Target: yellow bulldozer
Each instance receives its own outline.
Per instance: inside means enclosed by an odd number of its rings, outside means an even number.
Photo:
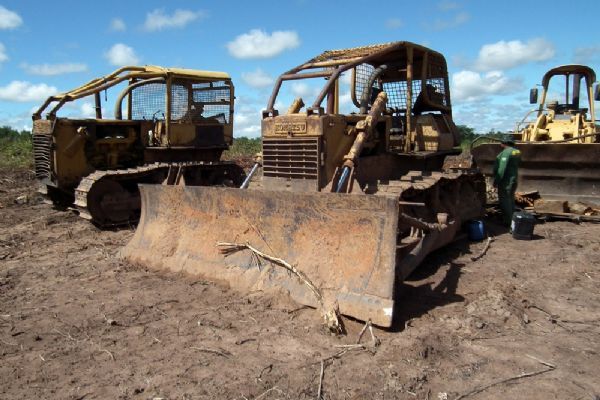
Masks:
[[[112,226],[136,222],[140,211],[140,199],[137,183],[149,183],[239,186],[245,176],[243,169],[233,163],[220,161],[222,152],[231,145],[233,138],[234,87],[228,73],[152,66],[131,66],[121,68],[106,76],[95,79],[75,89],[49,98],[33,115],[33,148],[36,177],[40,183],[40,191],[55,203],[73,207],[84,217],[101,226]],[[94,98],[95,118],[76,118],[58,117],[57,112],[70,103]],[[113,118],[103,118],[101,94],[111,88],[123,87],[116,98]]]
[[[241,290],[280,289],[300,303],[311,306],[334,304],[341,313],[385,327],[391,326],[397,297],[402,283],[428,254],[454,240],[464,221],[482,216],[485,197],[484,177],[458,157],[459,135],[452,118],[446,61],[440,53],[419,45],[404,41],[326,52],[282,74],[277,81],[262,117],[262,150],[259,172],[238,189],[183,186],[141,185],[142,215],[136,232],[121,254],[130,261],[155,268],[186,272],[225,282]],[[296,98],[283,114],[276,107],[288,93],[282,85],[316,81],[313,101],[304,109],[305,99]],[[345,97],[353,111],[342,114],[338,108]],[[340,96],[340,87],[350,76],[350,92]]]
[[[522,120],[517,123],[513,136],[516,141],[516,146],[521,152],[518,187],[519,192],[539,194],[543,200],[560,202],[558,213],[569,213],[570,208],[579,203],[589,204],[593,207],[600,207],[600,131],[594,102],[600,100],[600,86],[593,87],[597,77],[592,68],[582,65],[564,65],[549,70],[542,78],[542,96],[537,108],[528,112]],[[501,150],[499,143],[474,144],[471,152],[477,164],[487,176],[491,176],[495,157]],[[538,88],[533,88],[530,92],[530,104],[538,104]]]

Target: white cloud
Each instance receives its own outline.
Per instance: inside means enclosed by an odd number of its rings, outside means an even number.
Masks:
[[[0,126],[9,126],[13,128],[13,129],[30,131],[32,127],[32,121],[31,116],[39,107],[37,104],[36,106],[27,111],[23,111],[16,114],[4,112],[0,113]]]
[[[466,125],[475,129],[476,133],[487,133],[492,130],[496,131],[507,132],[514,130],[517,122],[521,120],[531,108],[522,98],[516,99],[509,99],[509,103],[500,103],[490,100],[485,100],[461,104],[453,108],[453,118],[456,124]]]
[[[139,57],[135,53],[134,49],[126,45],[121,43],[117,43],[110,48],[105,54],[105,56],[111,65],[118,66],[133,65],[139,63]]]
[[[245,83],[252,87],[257,88],[263,88],[271,86],[274,82],[274,78],[262,70],[263,69],[258,68],[258,69],[252,72],[246,72],[242,73],[242,78]]]
[[[31,65],[24,62],[21,66],[27,73],[35,75],[48,76],[58,75],[72,73],[83,72],[88,70],[87,65],[82,63],[73,63],[51,64],[45,64]]]
[[[594,45],[596,46],[583,47],[579,47],[574,50],[574,54],[573,56],[574,62],[581,64],[589,64],[596,60],[600,59],[600,45]]]
[[[237,110],[235,114],[234,123],[235,136],[238,137],[242,136],[253,137],[258,137],[261,133],[261,128],[260,109],[256,106],[252,106],[248,105],[244,106],[240,106],[240,101],[236,105]]]
[[[259,58],[268,58],[276,56],[284,51],[298,47],[301,43],[298,34],[294,31],[274,31],[271,35],[259,29],[254,29],[249,32],[238,36],[232,41],[227,44],[228,51],[233,56],[240,59]]]
[[[81,116],[84,118],[95,118],[96,112],[95,107],[92,103],[86,102],[82,104],[81,103],[80,110]]]
[[[391,29],[392,30],[401,28],[404,24],[402,20],[398,18],[390,18],[385,21],[385,25],[387,29]]]
[[[234,120],[234,136],[239,137],[243,136],[250,137],[259,137],[261,134],[261,112],[266,104],[269,96],[268,94],[255,91],[253,96],[248,97],[244,95],[236,96],[236,110]]]
[[[519,40],[507,41],[501,41],[491,44],[486,44],[480,49],[478,57],[475,63],[475,68],[480,71],[503,70],[511,68],[525,63],[545,61],[551,59],[555,54],[555,49],[553,44],[542,38],[535,38],[525,42]]]
[[[435,30],[443,30],[457,27],[465,23],[470,19],[470,15],[466,12],[463,11],[458,13],[449,19],[439,19],[435,20],[433,25],[429,27]]]
[[[309,79],[302,81],[292,81],[291,85],[286,85],[287,93],[291,93],[292,97],[296,98],[301,97],[305,103],[312,103],[320,93],[322,89],[323,81],[315,79]]]
[[[300,82],[294,82],[291,87],[291,91],[294,96],[299,97],[304,97],[308,96],[314,92],[306,83]]]
[[[110,26],[110,30],[116,32],[125,31],[126,29],[126,25],[124,21],[120,18],[113,18],[111,21]]]
[[[480,99],[490,95],[502,95],[511,94],[517,92],[523,88],[523,84],[520,79],[510,78],[505,75],[500,71],[492,71],[482,74],[472,71],[464,70],[452,75],[452,93],[453,99],[461,101],[472,101]]]
[[[19,27],[23,22],[22,18],[15,12],[7,9],[0,5],[0,29],[13,29]]]
[[[195,11],[176,9],[173,14],[169,15],[165,13],[164,9],[156,9],[146,15],[146,19],[143,28],[147,31],[159,31],[165,29],[182,28],[195,20],[205,17],[205,13],[202,11]]]
[[[24,81],[12,81],[7,85],[0,88],[0,100],[14,102],[18,102],[41,101],[52,95],[56,94],[58,91],[56,87],[48,85],[44,83],[38,84],[34,84]]]
[[[339,95],[339,102],[340,106],[353,104],[352,103],[351,93],[349,92],[345,92]]]
[[[236,134],[237,137],[243,136],[252,137],[256,137],[260,136],[261,132],[261,126],[260,121],[259,110],[256,110],[256,112],[238,112],[235,117],[234,121]]]
[[[9,58],[7,54],[6,53],[5,47],[1,42],[0,44],[0,63],[7,61]]]
[[[339,112],[343,114],[348,114],[356,111],[356,108],[352,101],[351,94],[349,91],[344,92],[340,93],[339,98]]]

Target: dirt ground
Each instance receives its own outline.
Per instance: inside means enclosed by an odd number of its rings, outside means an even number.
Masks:
[[[348,334],[335,337],[322,331],[320,315],[313,309],[299,307],[284,296],[261,293],[242,294],[199,278],[162,274],[126,264],[116,256],[134,230],[101,231],[67,211],[60,211],[38,201],[31,171],[0,171],[0,399],[317,399],[320,391],[323,399],[600,399],[600,225],[553,222],[536,226],[536,241],[515,241],[490,220],[486,222],[495,239],[482,259],[471,261],[472,256],[481,252],[485,242],[469,243],[465,238],[430,256],[405,286],[398,304],[399,317],[392,330],[373,329],[381,345],[372,348],[368,331],[363,337],[366,348],[336,347],[355,343],[364,323],[344,318]]]

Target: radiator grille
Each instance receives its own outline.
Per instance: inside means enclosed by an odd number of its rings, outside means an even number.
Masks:
[[[40,119],[38,119],[33,122],[32,138],[33,142],[33,153],[36,177],[39,179],[51,178],[52,152],[52,141],[53,121]]]
[[[319,168],[320,138],[312,138],[292,139],[288,138],[284,139],[271,139],[263,138],[263,176],[296,179],[302,179],[319,180]]]

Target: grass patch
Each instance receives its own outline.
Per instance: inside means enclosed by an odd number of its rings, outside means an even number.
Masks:
[[[240,137],[234,139],[233,143],[229,150],[225,151],[223,154],[224,159],[235,159],[245,157],[253,157],[257,153],[261,152],[261,138],[254,138]]]
[[[500,140],[508,139],[512,136],[508,133],[506,133],[499,131],[491,130],[486,133],[476,133],[474,129],[470,127],[463,125],[457,125],[461,140],[460,146],[463,151],[467,151],[470,150],[472,142],[477,139],[477,142],[475,143],[475,147],[482,144],[489,143],[496,143]]]
[[[0,128],[0,167],[5,168],[30,168],[33,166],[32,145],[32,137],[30,131],[18,131],[6,126]]]

